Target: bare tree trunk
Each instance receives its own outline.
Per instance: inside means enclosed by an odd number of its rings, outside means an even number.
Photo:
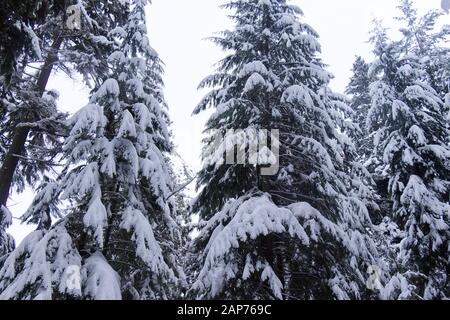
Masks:
[[[28,127],[17,127],[14,131],[12,143],[5,157],[2,165],[0,169],[0,206],[4,206],[6,207],[12,185],[14,175],[19,162],[17,155],[23,155],[25,150],[25,146],[30,130]],[[41,98],[44,93],[54,65],[58,60],[58,51],[62,43],[62,38],[58,36],[53,43],[49,54],[39,76],[36,86],[36,91]]]

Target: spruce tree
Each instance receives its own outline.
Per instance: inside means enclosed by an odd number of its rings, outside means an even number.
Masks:
[[[374,38],[376,59],[373,64],[372,72],[377,78],[371,85],[372,106],[369,112],[367,122],[375,137],[374,141],[375,149],[370,163],[376,164],[375,174],[389,180],[386,190],[391,199],[391,219],[400,227],[401,233],[397,234],[392,245],[394,250],[398,249],[397,259],[399,266],[393,269],[396,273],[388,283],[383,293],[383,298],[418,299],[444,299],[449,297],[449,246],[450,232],[448,215],[450,208],[448,201],[450,194],[450,157],[448,121],[444,112],[444,102],[441,97],[422,77],[427,66],[422,63],[422,58],[404,52],[401,43],[393,43],[388,40],[385,32],[379,30]]]
[[[358,193],[364,194],[367,188],[350,168],[354,158],[354,147],[350,139],[341,133],[350,125],[342,115],[350,112],[345,98],[333,93],[328,86],[331,77],[318,56],[320,49],[317,33],[308,25],[299,21],[300,9],[282,0],[234,0],[223,6],[234,11],[231,17],[237,26],[233,29],[211,39],[230,54],[219,63],[217,72],[204,80],[200,86],[213,88],[195,109],[196,114],[211,106],[216,110],[207,123],[206,131],[210,135],[205,141],[205,166],[199,175],[199,187],[203,187],[193,206],[193,211],[200,214],[200,234],[193,246],[194,256],[198,257],[192,263],[198,275],[189,293],[191,297],[209,299],[339,299],[362,298],[367,296],[365,281],[367,265],[376,263],[376,250],[367,233],[371,226],[368,210]],[[238,150],[253,150],[264,130],[278,129],[280,134],[269,135],[270,152],[267,147],[257,152],[249,152],[251,159],[243,164],[230,164],[224,157],[225,150],[230,149],[225,140],[217,143],[216,135],[226,135],[226,141],[247,141],[238,145]],[[277,172],[261,171],[268,165],[280,167]],[[279,157],[278,161],[275,153],[279,145]],[[245,134],[236,130],[248,130]],[[226,131],[235,130],[234,134]]]
[[[178,234],[178,229],[174,216],[174,204],[169,198],[172,188],[169,169],[166,163],[166,157],[172,150],[168,128],[167,108],[162,92],[162,64],[156,53],[149,45],[144,10],[147,0],[132,0],[129,5],[126,23],[111,30],[103,42],[112,47],[107,59],[108,70],[107,78],[92,94],[89,105],[77,112],[69,122],[70,133],[64,144],[65,158],[69,161],[58,180],[45,182],[23,220],[38,223],[38,230],[29,235],[17,249],[11,253],[0,272],[0,298],[13,299],[32,299],[37,298],[56,299],[69,297],[83,299],[166,299],[175,296],[178,282],[177,275],[181,273],[177,266],[174,251],[174,239]],[[68,270],[74,267],[81,269],[81,290],[70,286]],[[63,218],[53,226],[49,222],[53,216]],[[61,212],[61,200],[70,205]]]
[[[373,149],[373,135],[367,127],[366,122],[367,114],[371,106],[371,99],[369,87],[371,82],[370,71],[370,64],[365,61],[362,57],[357,56],[352,69],[353,74],[346,89],[346,94],[348,94],[350,100],[349,105],[352,111],[350,117],[356,128],[347,129],[347,134],[353,139],[356,149],[356,158],[352,165],[356,170],[355,174],[365,182],[366,189],[364,194],[357,194],[364,199],[367,206],[368,206],[372,221],[377,224],[381,222],[386,214],[384,196],[380,197],[377,193],[384,181],[375,179],[368,170],[371,164],[366,162],[372,153]]]
[[[57,104],[58,92],[45,90],[52,71],[59,69],[70,75],[77,71],[83,76],[88,84],[98,84],[105,73],[105,63],[98,63],[105,56],[103,38],[126,14],[125,6],[117,2],[78,1],[77,6],[81,13],[81,22],[82,30],[71,30],[66,27],[66,8],[70,3],[63,1],[44,1],[40,0],[23,2],[4,0],[0,9],[0,158],[1,162],[0,173],[0,205],[3,209],[0,213],[0,220],[5,221],[1,228],[4,229],[9,219],[3,212],[9,212],[7,208],[8,198],[12,191],[22,192],[26,185],[34,186],[38,185],[44,174],[53,170],[60,160],[61,151],[61,138],[67,134],[65,123],[66,115],[58,111]],[[11,242],[6,242],[6,235],[0,238],[0,247],[12,249]]]
[[[15,247],[9,236],[5,233],[5,229],[11,224],[11,214],[6,206],[11,187],[14,185],[18,191],[22,191],[26,182],[35,183],[40,172],[49,168],[49,164],[54,156],[53,152],[41,151],[47,147],[56,150],[57,135],[61,130],[54,125],[64,116],[55,112],[55,93],[45,93],[43,89],[38,96],[34,93],[36,77],[28,74],[26,69],[29,63],[44,59],[38,36],[34,31],[56,12],[52,6],[53,2],[33,1],[21,2],[4,0],[0,9],[0,159],[1,163],[0,176],[0,256],[8,253]],[[40,123],[35,123],[35,128],[29,141],[35,147],[27,152],[23,152],[24,142],[17,141],[27,137],[30,130],[23,123],[30,124],[37,114],[42,115]],[[47,62],[51,62],[52,55],[48,55]],[[47,133],[54,132],[47,135],[43,133],[47,128]]]
[[[352,69],[353,74],[347,87],[346,92],[351,98],[350,106],[353,111],[352,119],[359,127],[356,133],[353,134],[357,150],[362,162],[371,154],[373,147],[371,141],[373,140],[366,126],[366,119],[368,111],[371,106],[371,100],[369,88],[371,81],[369,74],[369,65],[362,57],[357,56]]]
[[[1,22],[0,41],[0,128],[0,205],[6,207],[9,195],[14,191],[22,192],[26,185],[37,186],[45,173],[53,170],[61,154],[61,138],[67,134],[65,126],[66,115],[58,111],[57,104],[58,92],[46,90],[48,81],[55,70],[60,70],[71,76],[75,73],[81,74],[88,85],[99,85],[107,71],[107,65],[104,61],[106,42],[104,36],[128,15],[125,5],[118,2],[83,0],[76,3],[80,16],[81,29],[70,29],[67,25],[68,16],[66,10],[70,3],[65,1],[44,1],[40,0],[23,2],[5,0],[0,11]]]
[[[450,24],[445,24],[441,27],[438,27],[440,18],[446,14],[441,10],[433,10],[420,17],[411,0],[401,0],[398,8],[402,14],[396,19],[404,25],[400,30],[403,36],[402,43],[403,49],[407,54],[414,55],[419,58],[419,62],[423,65],[423,72],[421,79],[428,84],[443,98],[450,90],[450,65],[448,57],[450,56],[450,49],[447,44],[450,39]]]

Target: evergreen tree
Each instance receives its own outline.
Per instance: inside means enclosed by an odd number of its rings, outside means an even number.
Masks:
[[[407,54],[412,54],[419,58],[419,62],[423,65],[423,75],[421,75],[421,79],[428,84],[443,98],[450,90],[450,63],[448,58],[450,55],[450,49],[447,44],[450,39],[450,24],[446,24],[439,28],[437,26],[440,18],[446,14],[440,10],[429,11],[424,16],[419,15],[411,0],[402,0],[398,7],[402,15],[396,19],[404,24],[404,28],[400,29],[403,35],[402,43],[403,47]]]
[[[394,249],[398,248],[398,256],[399,266],[382,294],[384,298],[440,299],[449,298],[449,245],[450,234],[449,223],[450,169],[449,127],[444,111],[444,102],[438,93],[422,79],[423,66],[421,57],[405,53],[400,43],[391,43],[384,32],[380,29],[374,37],[376,60],[373,64],[372,73],[378,77],[371,85],[372,106],[369,112],[367,122],[375,136],[375,150],[370,162],[376,166],[375,174],[389,180],[386,191],[391,197],[391,219],[400,227],[401,233],[394,238],[400,240],[392,244]]]
[[[49,168],[55,153],[42,150],[49,146],[56,151],[57,134],[62,130],[55,124],[64,117],[55,111],[55,93],[46,93],[41,89],[39,95],[34,92],[36,77],[28,74],[29,70],[28,64],[43,59],[43,55],[38,37],[34,31],[58,10],[53,7],[54,2],[33,1],[21,2],[4,0],[0,9],[0,157],[1,161],[0,180],[0,249],[0,255],[9,253],[14,247],[13,243],[5,232],[6,227],[10,224],[11,216],[6,206],[12,184],[20,191],[24,189],[25,182],[33,183],[37,180],[39,173]],[[42,122],[32,123],[35,127],[28,141],[34,147],[26,152],[22,151],[30,130],[27,126],[35,119],[38,113]],[[54,54],[49,54],[46,62],[50,64],[54,61]],[[45,74],[38,82],[43,83]],[[45,131],[50,134],[45,135]]]
[[[13,189],[22,192],[26,184],[37,185],[43,174],[53,168],[61,153],[61,137],[67,134],[64,123],[66,115],[58,111],[56,102],[58,93],[46,89],[48,81],[55,70],[61,70],[70,75],[77,71],[83,76],[88,84],[99,85],[107,71],[107,65],[104,61],[105,51],[105,37],[127,14],[126,7],[118,2],[84,0],[76,2],[81,15],[81,30],[67,28],[67,8],[70,3],[65,1],[29,1],[19,4],[15,1],[6,0],[0,11],[0,16],[4,18],[0,35],[0,125],[0,155],[1,159],[0,176],[0,205],[7,206],[8,198]]]
[[[43,174],[53,169],[61,157],[61,137],[68,135],[65,125],[66,115],[58,111],[56,101],[59,93],[45,90],[52,71],[59,69],[70,75],[74,72],[80,73],[85,79],[87,84],[98,85],[106,73],[108,64],[102,61],[107,54],[104,40],[109,31],[122,22],[127,13],[126,7],[119,2],[85,1],[78,1],[77,5],[81,14],[81,30],[73,30],[66,28],[67,11],[68,1],[29,1],[18,4],[14,1],[5,0],[0,10],[1,23],[0,42],[0,149],[1,164],[0,173],[0,205],[6,209],[8,198],[14,187],[17,192],[22,192],[27,184],[33,186],[39,184]],[[11,247],[5,243],[0,243],[4,247]]]
[[[352,120],[359,126],[359,130],[352,135],[355,140],[357,150],[362,162],[371,154],[373,146],[372,143],[373,137],[370,137],[370,134],[366,126],[366,120],[367,114],[371,106],[371,99],[369,89],[371,81],[369,74],[369,65],[362,57],[357,56],[352,69],[353,74],[345,93],[351,96],[351,101],[350,106],[353,111]]]
[[[147,0],[134,0],[129,3],[128,18],[125,24],[114,28],[102,41],[113,48],[107,58],[108,73],[107,78],[92,94],[89,105],[78,112],[69,122],[70,133],[64,144],[65,156],[68,161],[67,166],[57,181],[46,181],[23,219],[40,225],[7,259],[0,273],[0,298],[13,299],[32,299],[36,298],[55,299],[70,297],[84,299],[165,299],[175,296],[178,282],[177,275],[181,273],[177,266],[174,251],[174,239],[178,234],[178,228],[174,217],[174,203],[168,199],[173,188],[165,156],[173,151],[167,126],[169,121],[162,91],[162,64],[156,53],[149,45],[144,11]],[[81,269],[82,290],[72,287],[67,280],[72,265]],[[60,213],[61,200],[69,204],[66,212]],[[50,223],[52,216],[57,217],[63,218],[53,227]]]
[[[367,127],[366,122],[367,115],[371,105],[371,99],[369,87],[372,80],[369,73],[370,65],[362,57],[357,56],[353,66],[353,74],[347,87],[346,94],[350,95],[350,108],[352,109],[351,118],[356,125],[356,129],[347,130],[349,135],[355,141],[356,151],[356,158],[353,167],[357,169],[356,174],[366,183],[366,190],[364,194],[359,193],[359,196],[365,199],[366,204],[369,208],[370,215],[373,222],[377,224],[381,222],[389,210],[385,200],[387,196],[379,192],[385,181],[374,178],[368,170],[366,161],[370,158],[373,150],[373,135]]]
[[[317,33],[308,25],[299,21],[300,9],[282,0],[234,0],[224,6],[235,11],[230,17],[237,23],[234,29],[211,39],[230,54],[220,62],[217,72],[204,80],[200,86],[213,88],[195,109],[196,114],[209,107],[216,108],[208,122],[206,132],[211,133],[205,142],[205,168],[200,172],[199,183],[203,188],[193,206],[194,213],[200,213],[200,236],[194,241],[193,252],[198,258],[192,263],[198,275],[190,291],[191,297],[211,299],[343,299],[367,297],[365,281],[367,266],[377,262],[376,250],[366,231],[371,225],[368,211],[360,194],[366,194],[367,188],[350,168],[354,158],[354,147],[349,138],[340,133],[352,125],[341,116],[350,112],[345,98],[331,92],[328,86],[331,77],[317,55],[320,50]],[[246,141],[238,145],[238,150],[248,150],[251,158],[243,164],[231,164],[225,160],[224,153],[235,148],[228,145],[226,141]],[[270,151],[266,146],[253,153],[256,144],[263,145],[261,135],[265,130],[279,129],[279,138],[274,132],[269,138]],[[237,131],[227,134],[225,141],[217,144],[216,133],[224,135],[232,129]],[[279,166],[279,171],[273,172],[266,165]],[[275,153],[279,146],[280,155],[278,161]],[[248,130],[244,134],[237,130]]]
[[[174,191],[169,195],[169,199],[173,199],[175,203],[177,211],[177,222],[180,228],[180,235],[175,244],[176,245],[177,263],[181,270],[179,278],[180,278],[180,288],[183,291],[179,293],[184,297],[189,285],[188,283],[192,283],[193,274],[189,271],[193,271],[190,264],[191,259],[188,257],[191,253],[189,249],[192,239],[192,235],[195,231],[195,225],[192,221],[192,215],[190,209],[190,205],[192,201],[192,197],[189,195],[188,188],[195,180],[195,175],[189,167],[181,157],[181,156],[175,153],[175,155],[171,158],[170,165],[172,172],[173,180],[175,183]]]

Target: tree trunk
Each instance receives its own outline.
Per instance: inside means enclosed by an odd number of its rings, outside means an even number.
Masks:
[[[11,145],[5,157],[2,165],[0,169],[0,205],[6,207],[13,181],[13,178],[19,162],[17,155],[23,155],[25,150],[25,145],[31,128],[23,127],[17,127],[14,131]],[[39,76],[36,86],[36,91],[41,98],[44,93],[53,68],[54,63],[58,61],[58,51],[62,43],[62,38],[58,37],[53,43],[52,47]]]

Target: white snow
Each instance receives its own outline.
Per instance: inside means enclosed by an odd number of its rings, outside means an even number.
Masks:
[[[36,231],[27,236],[20,245],[7,259],[3,267],[0,271],[0,300],[19,299],[19,294],[23,294],[20,299],[31,300],[48,300],[52,299],[55,293],[70,293],[78,297],[82,292],[71,291],[66,282],[67,276],[65,272],[68,266],[81,266],[81,258],[78,253],[74,250],[71,236],[67,232],[64,225],[59,225],[49,232]],[[38,290],[28,292],[29,286],[37,286]],[[22,266],[21,261],[25,255],[27,258]]]
[[[121,285],[119,276],[109,264],[105,258],[100,252],[96,252],[89,257],[85,262],[82,269],[84,294],[87,297],[93,300],[121,300]]]
[[[96,241],[100,248],[102,248],[104,239],[103,234],[104,229],[107,223],[107,217],[108,217],[105,205],[102,202],[99,194],[91,203],[86,213],[83,218],[83,222],[85,226],[88,230],[91,230]]]
[[[268,75],[268,71],[264,64],[260,61],[254,61],[245,65],[244,65],[239,74],[239,77],[242,78],[246,77],[255,73],[259,74],[260,75]]]
[[[122,122],[117,135],[120,137],[128,138],[129,137],[134,138],[137,136],[136,129],[135,119],[134,119],[132,114],[127,110],[125,110],[122,114]]]
[[[154,236],[153,229],[148,220],[143,214],[143,213],[138,210],[128,207],[123,213],[123,219],[120,225],[121,228],[133,234],[132,238],[136,245],[136,253],[154,274],[169,274],[172,279],[174,278],[173,272],[167,265],[163,258],[161,249]]]
[[[266,82],[263,77],[259,73],[255,72],[249,77],[245,85],[243,92],[246,93],[250,92],[258,88],[259,87],[264,87],[266,86]]]
[[[42,55],[40,44],[40,40],[35,33],[32,28],[24,23],[22,23],[23,30],[25,31],[30,39],[31,44],[33,52],[39,60],[43,60]]]
[[[120,90],[119,85],[115,79],[109,79],[106,80],[96,92],[92,95],[91,102],[95,103],[97,101],[100,99],[109,95],[113,96],[117,96],[120,94]]]

